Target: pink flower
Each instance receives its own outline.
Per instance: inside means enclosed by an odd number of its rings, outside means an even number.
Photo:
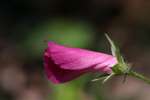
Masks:
[[[53,42],[48,42],[48,48],[45,50],[44,55],[44,65],[47,77],[48,77],[48,79],[54,83],[63,83],[72,80],[77,77],[78,77],[83,74],[89,72],[97,72],[110,73],[112,72],[111,67],[118,63],[117,62],[116,58],[111,55],[105,54],[103,53],[86,50],[84,49],[67,47],[60,45],[57,44]]]

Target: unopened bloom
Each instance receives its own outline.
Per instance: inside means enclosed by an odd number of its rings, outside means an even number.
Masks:
[[[115,57],[114,56],[98,52],[91,51],[83,49],[77,48],[73,48],[60,45],[53,42],[48,42],[48,46],[44,53],[44,65],[47,77],[48,77],[48,79],[54,83],[63,83],[72,80],[77,77],[78,77],[83,74],[89,72],[98,72],[109,73],[109,75],[112,71],[112,67],[117,64],[117,61]]]

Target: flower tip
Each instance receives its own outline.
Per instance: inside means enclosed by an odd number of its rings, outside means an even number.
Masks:
[[[47,43],[48,47],[56,45],[57,44],[53,41],[48,41]]]

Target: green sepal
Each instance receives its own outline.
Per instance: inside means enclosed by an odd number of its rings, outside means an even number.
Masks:
[[[124,74],[126,78],[126,75],[129,75],[135,77],[144,81],[148,83],[149,85],[150,83],[150,79],[138,73],[131,70],[131,65],[125,62],[120,52],[119,47],[118,48],[115,44],[106,33],[105,35],[109,42],[111,46],[112,55],[117,58],[118,63],[112,67],[112,73],[103,80],[103,84],[105,82],[113,76],[116,75],[123,75]],[[126,79],[125,77],[124,80]]]
[[[125,63],[125,62],[122,56],[121,55],[119,48],[114,42],[114,41],[110,39],[110,38],[106,33],[105,35],[109,42],[111,46],[111,49],[112,55],[116,57],[119,63]]]
[[[105,73],[104,73],[100,75],[96,78],[91,81],[93,82],[97,81],[102,80],[109,76],[109,74]]]
[[[104,79],[102,83],[104,84],[106,82],[111,78],[116,75],[115,74],[115,73],[112,72],[111,74]]]
[[[119,64],[117,64],[112,67],[112,71],[117,74],[122,74],[122,71]]]
[[[115,56],[118,62],[118,64],[113,67],[117,67],[113,69],[116,71],[117,68],[118,71],[117,72],[121,71],[122,73],[128,69],[128,66],[125,62],[125,61],[122,56],[120,52],[119,48],[110,38],[106,33],[105,35],[109,42],[111,46],[111,51],[113,56]]]

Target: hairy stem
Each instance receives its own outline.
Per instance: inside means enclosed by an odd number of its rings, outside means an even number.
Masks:
[[[144,81],[149,84],[150,84],[150,79],[136,72],[132,71],[131,71],[127,74],[134,77],[135,77]]]

